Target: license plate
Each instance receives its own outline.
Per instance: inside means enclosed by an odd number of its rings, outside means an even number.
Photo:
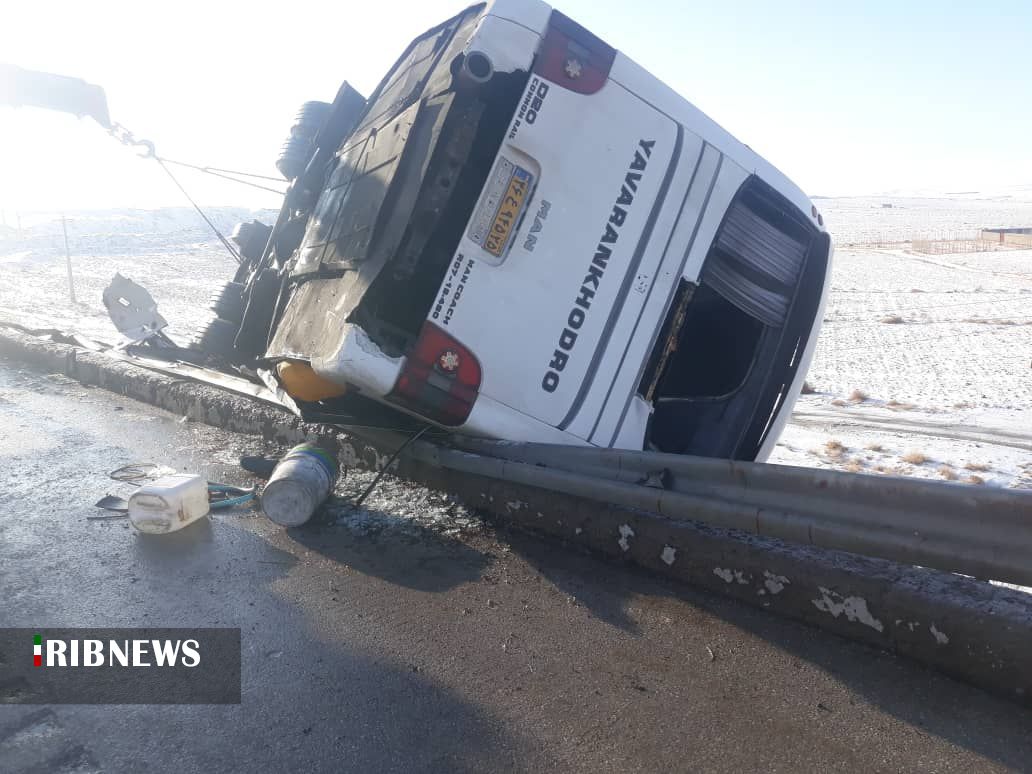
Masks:
[[[533,182],[533,177],[531,173],[503,157],[488,184],[486,194],[470,229],[470,237],[488,252],[496,257],[501,257],[508,244],[519,218]]]

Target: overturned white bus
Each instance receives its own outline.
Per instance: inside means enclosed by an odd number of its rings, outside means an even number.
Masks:
[[[324,405],[371,400],[454,431],[495,438],[640,449],[751,460],[766,458],[794,404],[815,346],[829,275],[832,244],[816,207],[785,176],[646,71],[572,20],[538,0],[499,0],[470,8],[414,40],[367,101],[345,84],[334,103],[304,111],[281,166],[293,183],[274,229],[241,235],[255,244],[237,279],[243,298],[239,319],[230,320],[237,354],[276,364],[288,393]]]

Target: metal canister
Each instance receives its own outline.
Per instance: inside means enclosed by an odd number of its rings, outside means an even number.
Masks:
[[[261,496],[261,508],[272,521],[284,526],[296,526],[307,522],[318,508],[330,495],[338,478],[339,468],[337,461],[331,453],[312,443],[305,443],[295,447],[278,462]]]

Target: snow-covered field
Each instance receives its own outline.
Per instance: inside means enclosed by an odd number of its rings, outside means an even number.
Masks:
[[[985,485],[1032,487],[1032,250],[929,256],[898,248],[851,247],[837,250],[830,294],[816,354],[807,379],[816,393],[800,396],[792,423],[787,427],[771,461],[872,473],[943,478]],[[972,231],[984,226],[1032,226],[1032,203],[1002,199],[821,199],[818,204],[836,241],[896,241],[913,235]]]
[[[837,251],[831,294],[809,382],[816,392],[801,396],[794,416],[771,461],[870,473],[935,477],[988,486],[1032,487],[1032,250],[929,256],[902,249],[853,246]],[[116,337],[100,302],[100,293],[117,270],[149,288],[170,324],[170,334],[184,338],[207,317],[206,302],[213,289],[232,275],[235,264],[191,209],[67,213],[77,305],[69,302],[60,214],[23,215],[20,232],[10,220],[0,233],[0,317],[28,326],[73,329],[110,341]],[[1032,201],[1013,196],[988,199],[961,194],[950,198],[882,197],[817,200],[837,243],[904,241],[913,236],[963,233],[994,226],[1032,226]],[[226,234],[236,221],[258,218],[270,223],[273,213],[221,207],[210,214]]]
[[[981,228],[1030,226],[1032,211],[1032,189],[1023,189],[1010,194],[980,199],[978,194],[934,198],[866,197],[815,199],[814,203],[824,215],[837,245],[902,241],[918,237],[978,232]]]
[[[170,325],[171,336],[185,339],[208,318],[207,299],[215,288],[232,277],[236,264],[195,211],[189,208],[167,208],[155,211],[139,210],[66,213],[68,238],[77,304],[70,303],[61,213],[35,213],[21,216],[21,231],[14,227],[9,212],[6,227],[0,229],[0,317],[31,327],[53,327],[76,331],[108,341],[118,338],[100,300],[102,292],[117,271],[148,287]],[[275,220],[275,212],[226,207],[208,209],[207,214],[227,237],[236,223],[256,219],[269,223]]]

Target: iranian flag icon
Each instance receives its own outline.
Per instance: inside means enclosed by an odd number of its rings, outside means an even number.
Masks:
[[[34,637],[34,666],[38,667],[42,667],[42,639],[41,635],[37,634]]]

